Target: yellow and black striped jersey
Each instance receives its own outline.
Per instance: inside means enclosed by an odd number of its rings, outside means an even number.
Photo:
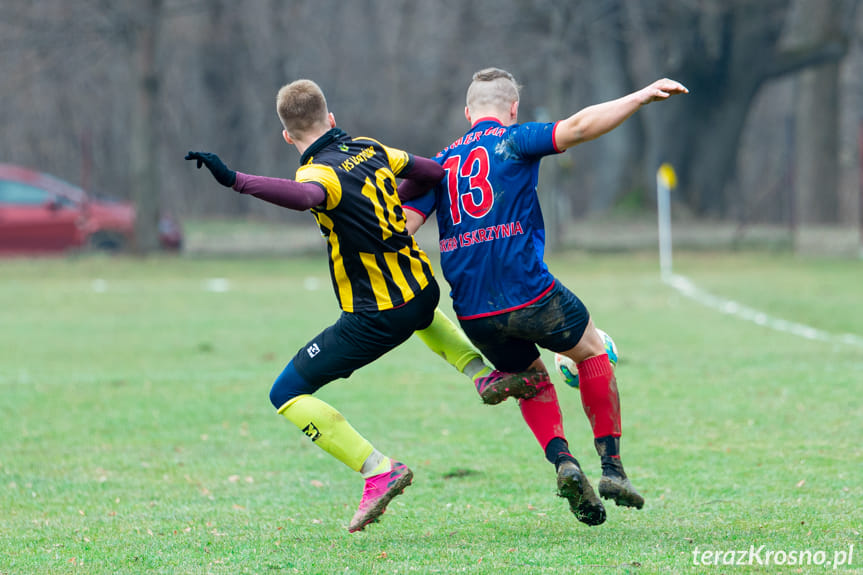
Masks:
[[[322,203],[311,210],[328,245],[331,280],[341,308],[346,312],[387,310],[408,302],[428,284],[433,274],[429,259],[406,230],[406,221],[397,194],[395,177],[410,167],[413,157],[404,151],[388,147],[370,138],[352,138],[335,127],[304,151],[295,181],[315,183],[324,189],[326,197]]]

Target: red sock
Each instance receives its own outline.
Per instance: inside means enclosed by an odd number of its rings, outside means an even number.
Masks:
[[[621,424],[619,396],[614,372],[606,353],[588,359],[578,364],[579,386],[583,407],[592,428],[595,438],[610,436],[621,437]]]
[[[562,416],[555,388],[549,381],[547,385],[543,386],[537,395],[529,399],[519,399],[519,405],[523,417],[543,449],[556,437],[564,438]]]

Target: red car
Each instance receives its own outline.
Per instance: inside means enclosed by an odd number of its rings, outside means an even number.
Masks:
[[[0,254],[18,254],[58,252],[76,248],[80,249],[121,250],[130,247],[134,236],[135,208],[130,202],[96,199],[78,187],[50,175],[14,165],[0,164]],[[158,225],[160,244],[165,249],[178,250],[183,242],[181,227],[171,217],[161,217]]]

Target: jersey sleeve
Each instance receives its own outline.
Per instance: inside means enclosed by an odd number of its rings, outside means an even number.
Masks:
[[[322,203],[326,198],[326,189],[318,182],[298,182],[294,180],[275,178],[246,174],[238,171],[233,188],[240,193],[250,195],[279,206],[301,211],[309,209]]]
[[[401,172],[410,167],[413,162],[412,156],[408,153],[402,150],[382,145],[383,148],[387,154],[390,168],[394,175],[398,176]]]
[[[554,132],[557,126],[557,123],[549,123],[530,122],[513,127],[510,136],[521,157],[536,158],[559,153],[562,152],[555,147],[554,138]]]
[[[435,191],[433,190],[419,197],[403,202],[403,208],[408,209],[420,214],[426,220],[435,211],[436,205],[436,200]]]
[[[336,207],[341,200],[341,185],[333,168],[326,165],[310,163],[299,167],[296,173],[295,181],[300,182],[305,182],[317,184],[324,189],[326,196],[326,209],[330,210]]]

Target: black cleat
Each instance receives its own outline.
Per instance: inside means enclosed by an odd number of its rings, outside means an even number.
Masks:
[[[602,477],[599,483],[598,488],[600,496],[604,499],[613,500],[617,506],[633,507],[640,510],[644,504],[644,498],[637,492],[624,472],[622,464],[618,458],[608,457],[602,457]]]
[[[566,498],[569,503],[571,511],[579,521],[591,526],[600,525],[606,520],[606,514],[603,504],[596,495],[587,478],[577,464],[571,461],[563,461],[558,468],[557,476],[558,496]]]
[[[510,397],[514,397],[522,399],[528,399],[537,395],[541,389],[543,383],[549,383],[550,379],[545,371],[533,370],[516,373],[508,373],[495,370],[489,374],[476,379],[475,384],[477,391],[485,404],[492,405],[498,404]]]

